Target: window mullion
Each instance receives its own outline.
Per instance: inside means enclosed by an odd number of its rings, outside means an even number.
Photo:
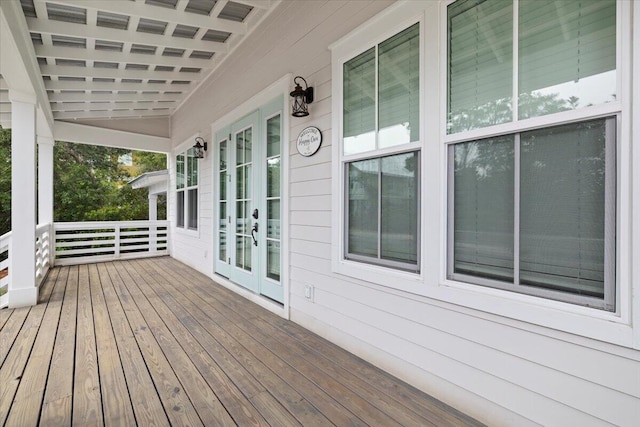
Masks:
[[[513,282],[515,286],[520,286],[520,134],[516,133],[514,136],[514,271],[514,280]]]
[[[615,304],[616,298],[616,215],[616,145],[617,123],[616,118],[610,118],[606,120],[605,151],[605,191],[604,240],[605,244],[604,263],[604,298],[605,308],[612,310],[616,310]]]
[[[378,150],[379,148],[379,136],[378,132],[379,126],[379,52],[379,48],[377,44],[375,47],[375,51],[374,70],[375,68],[374,77],[374,127],[375,145],[375,149]]]
[[[513,5],[513,33],[512,37],[513,41],[513,47],[512,58],[513,64],[512,87],[512,118],[513,122],[517,122],[519,115],[519,95],[518,90],[519,80],[518,76],[519,72],[519,57],[518,53],[519,47],[519,41],[518,37],[519,27],[519,22],[518,18],[519,12],[519,0],[514,0]]]
[[[377,258],[382,260],[381,253],[382,227],[381,225],[382,215],[382,157],[378,161],[378,195],[377,193],[378,201],[378,206],[377,229],[378,238],[377,241]]]

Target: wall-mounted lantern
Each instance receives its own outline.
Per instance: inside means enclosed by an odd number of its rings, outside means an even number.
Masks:
[[[296,76],[293,81],[296,85],[294,89],[290,94],[294,99],[292,110],[292,116],[297,117],[304,117],[309,115],[308,109],[307,105],[313,102],[314,96],[314,92],[313,87],[308,87],[306,80],[300,76]],[[298,79],[302,80],[306,86],[304,90],[297,81]]]
[[[205,154],[205,152],[207,149],[207,142],[201,137],[196,137],[195,139],[196,143],[193,147],[194,151],[194,157],[199,159],[203,159]]]

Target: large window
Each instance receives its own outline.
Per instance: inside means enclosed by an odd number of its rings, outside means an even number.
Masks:
[[[460,0],[448,6],[447,109],[447,136],[449,163],[449,235],[448,276],[453,279],[615,311],[615,236],[616,152],[617,128],[621,107],[616,98],[618,74],[616,67],[616,0],[551,1],[543,0]]]
[[[415,272],[419,271],[419,249],[420,113],[420,24],[415,24],[374,46],[343,64],[343,159],[345,179],[345,248],[344,255],[347,259],[383,265]]]
[[[185,228],[191,230],[198,230],[198,159],[194,157],[194,153],[192,147],[189,150],[176,156],[176,226],[180,228]]]

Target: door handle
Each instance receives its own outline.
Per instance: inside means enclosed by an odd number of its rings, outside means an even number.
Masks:
[[[254,246],[258,246],[258,242],[254,234],[258,232],[258,224],[256,221],[253,226],[251,232],[251,236],[253,240]]]

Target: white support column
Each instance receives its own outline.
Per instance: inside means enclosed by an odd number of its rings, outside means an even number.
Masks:
[[[53,162],[54,138],[37,135],[38,145],[38,224],[51,224],[53,221]]]
[[[157,221],[157,202],[158,194],[149,194],[148,199],[149,204],[148,213],[148,217],[149,221]],[[150,252],[157,252],[157,227],[151,225],[149,231],[150,249],[149,247]]]
[[[11,280],[8,292],[8,303],[10,308],[28,306],[37,304],[38,294],[35,275],[36,213],[36,97],[31,95],[10,90],[9,97],[11,102],[12,118],[12,247],[10,255],[10,268]]]

